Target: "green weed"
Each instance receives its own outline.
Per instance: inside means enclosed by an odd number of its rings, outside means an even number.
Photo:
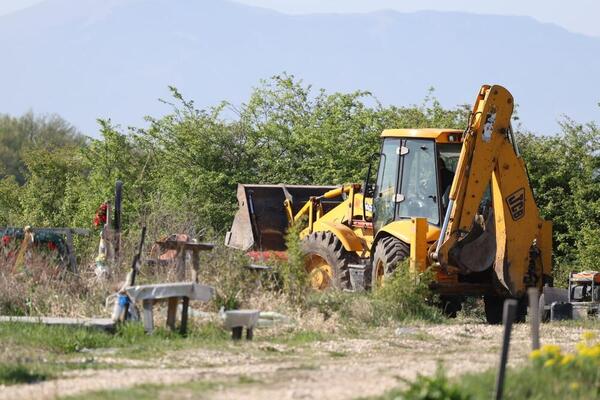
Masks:
[[[115,334],[111,334],[93,329],[65,327],[51,327],[34,324],[4,323],[0,325],[0,341],[7,346],[45,351],[55,354],[68,354],[80,352],[84,349],[115,348],[130,355],[159,354],[167,350],[183,348],[196,344],[215,345],[226,342],[229,338],[228,333],[218,326],[211,323],[191,328],[188,336],[184,337],[175,332],[165,329],[156,329],[152,335],[146,335],[141,323],[129,323],[120,326]]]
[[[54,376],[48,371],[42,370],[39,368],[35,368],[19,363],[0,363],[0,384],[5,385],[10,385],[28,383],[33,383],[47,380],[52,378]]]

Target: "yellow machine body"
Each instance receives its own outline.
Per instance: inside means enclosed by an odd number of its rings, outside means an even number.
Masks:
[[[439,292],[464,295],[492,293],[497,296],[510,297],[523,296],[527,287],[540,287],[551,277],[552,225],[540,217],[527,176],[526,168],[513,140],[510,124],[514,102],[510,93],[501,86],[483,86],[478,95],[466,130],[446,129],[387,129],[381,135],[383,145],[397,142],[398,175],[394,178],[393,193],[381,188],[379,193],[367,195],[359,183],[332,188],[322,187],[295,187],[303,196],[286,196],[278,211],[270,209],[270,213],[285,217],[289,226],[306,220],[306,226],[301,233],[301,239],[316,238],[319,232],[325,240],[337,239],[354,262],[369,266],[378,242],[394,238],[410,247],[410,266],[418,272],[433,267]],[[429,146],[436,151],[433,156],[438,158],[442,147],[456,149],[454,176],[446,192],[450,203],[443,207],[440,166],[437,158],[434,165],[428,166],[436,176],[436,193],[428,196],[431,207],[438,207],[429,217],[401,214],[399,204],[410,201],[399,190],[408,153],[416,158],[420,151],[414,140],[421,144],[423,151]],[[248,239],[258,231],[271,236],[273,229],[257,229],[251,215],[256,211],[244,212],[250,197],[238,191],[240,206],[236,220],[244,221],[245,243],[260,244],[261,239]],[[389,202],[392,218],[377,222],[383,211],[376,203],[385,197],[394,199]],[[488,195],[490,208],[486,220],[478,212]],[[386,157],[381,151],[380,168],[393,161],[389,153]],[[414,186],[420,182],[421,175],[416,175]],[[235,237],[228,237],[231,242],[241,242]],[[284,185],[273,185],[274,191]],[[259,250],[272,250],[265,245]],[[280,221],[278,230],[284,230]],[[320,279],[320,288],[326,280]]]

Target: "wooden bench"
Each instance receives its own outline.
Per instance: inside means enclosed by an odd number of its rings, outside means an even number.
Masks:
[[[192,282],[182,282],[178,283],[169,283],[132,286],[125,288],[126,293],[133,302],[141,301],[143,305],[143,318],[145,331],[150,334],[154,329],[154,321],[153,308],[154,304],[161,302],[168,302],[166,325],[173,330],[175,329],[177,306],[181,301],[182,305],[180,332],[183,334],[187,333],[189,301],[194,300],[206,302],[213,298],[215,291],[212,287]]]

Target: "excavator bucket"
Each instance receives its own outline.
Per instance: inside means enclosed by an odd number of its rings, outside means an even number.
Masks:
[[[337,188],[333,186],[272,185],[260,185],[238,184],[237,195],[239,208],[235,216],[231,229],[227,234],[225,241],[226,246],[246,251],[254,250],[263,251],[286,251],[285,234],[289,224],[283,204],[286,199],[291,201],[293,214],[297,213],[312,196],[322,196],[325,192]],[[334,199],[328,199],[323,204],[324,212],[329,211],[343,201],[341,197]]]

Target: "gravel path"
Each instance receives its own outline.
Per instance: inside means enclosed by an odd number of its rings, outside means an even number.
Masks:
[[[115,356],[98,356],[99,362],[118,362],[126,368],[77,371],[71,371],[54,380],[37,384],[0,387],[0,399],[48,399],[106,389],[116,389],[145,384],[174,385],[193,381],[222,382],[216,389],[201,394],[190,392],[186,398],[231,399],[347,399],[380,394],[401,384],[402,379],[412,379],[418,374],[432,374],[440,364],[451,375],[482,371],[495,366],[498,356],[502,327],[479,324],[453,324],[381,330],[373,333],[371,338],[349,339],[312,343],[294,347],[263,342],[232,344],[218,350],[200,348],[172,352],[153,362],[143,361],[128,362]],[[582,330],[574,327],[543,326],[542,339],[569,348],[579,340]],[[524,362],[529,350],[529,333],[527,325],[517,325],[514,331],[510,357],[510,364]],[[171,398],[168,390],[162,390],[159,398]],[[177,390],[177,398],[181,398],[181,390]]]

